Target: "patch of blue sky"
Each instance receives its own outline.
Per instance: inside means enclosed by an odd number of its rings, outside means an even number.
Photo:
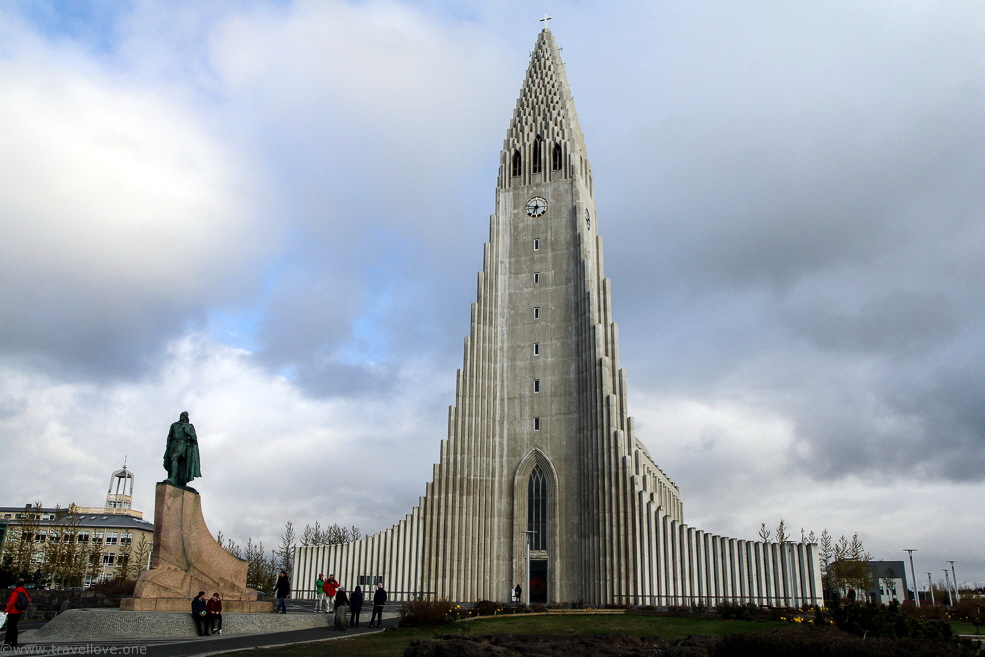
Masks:
[[[12,3],[7,7],[20,15],[42,35],[52,41],[69,40],[85,44],[90,51],[100,53],[113,53],[118,42],[120,17],[131,11],[134,3],[130,0],[36,0],[38,1]]]
[[[252,353],[258,348],[257,337],[263,323],[263,312],[259,306],[245,309],[235,309],[213,308],[208,313],[205,331],[209,338],[231,347],[245,350]]]
[[[363,314],[353,322],[350,338],[340,351],[340,355],[346,362],[355,363],[383,362],[389,359],[392,343],[390,332],[400,323],[393,315],[401,311],[399,298],[406,289],[406,282],[400,271],[406,260],[403,255],[408,247],[405,241],[395,239],[393,234],[377,225],[373,230],[376,243],[388,245],[366,276],[368,286],[366,298],[373,301]]]

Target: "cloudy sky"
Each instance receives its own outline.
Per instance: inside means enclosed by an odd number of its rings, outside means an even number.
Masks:
[[[985,580],[985,379],[985,6],[977,2],[605,2],[301,1],[289,2],[8,2],[0,4],[0,350],[0,504],[102,504],[110,473],[126,461],[137,477],[135,505],[150,518],[168,425],[187,409],[200,435],[204,477],[197,481],[211,530],[274,546],[286,522],[355,525],[370,534],[397,522],[422,496],[444,437],[493,199],[500,148],[545,10],[562,51],[594,170],[598,215],[638,434],[681,490],[688,524],[719,534],[754,539],[761,523],[860,536],[876,558],[898,560],[913,547],[921,583],[955,559],[959,581]]]

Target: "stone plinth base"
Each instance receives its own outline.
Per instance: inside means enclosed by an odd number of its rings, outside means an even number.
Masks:
[[[121,600],[120,609],[126,611],[171,612],[182,612],[190,614],[191,604],[191,599],[165,598],[127,598]],[[271,613],[274,609],[274,603],[270,601],[228,600],[223,600],[223,614],[230,613]]]
[[[19,641],[24,644],[47,644],[57,642],[133,641],[140,639],[169,638],[189,638],[197,636],[190,611],[176,612],[159,612],[107,610],[100,609],[84,610],[68,610],[36,630],[21,630]],[[223,636],[230,636],[272,633],[324,627],[328,638],[331,615],[308,613],[289,613],[285,615],[269,613],[253,614],[244,613],[223,615]]]
[[[223,602],[223,611],[270,611],[271,603],[257,603],[257,592],[245,587],[248,562],[229,554],[215,539],[205,524],[200,496],[194,491],[161,482],[156,485],[154,528],[154,539],[150,570],[143,572],[138,579],[133,598],[122,601],[121,608],[126,610],[185,611],[190,614],[191,600],[202,590],[210,598],[214,592],[219,592]]]

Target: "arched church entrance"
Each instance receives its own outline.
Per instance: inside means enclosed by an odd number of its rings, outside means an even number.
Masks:
[[[531,603],[546,603],[548,587],[548,553],[547,544],[548,490],[546,476],[539,464],[532,469],[528,482],[527,508],[528,512],[528,527],[530,546],[530,567],[528,587]]]
[[[521,463],[516,472],[515,486],[514,523],[517,538],[514,564],[516,576],[515,581],[524,582],[523,602],[546,603],[552,601],[555,584],[552,580],[551,557],[557,550],[557,540],[556,536],[557,480],[553,466],[545,454],[535,449]]]

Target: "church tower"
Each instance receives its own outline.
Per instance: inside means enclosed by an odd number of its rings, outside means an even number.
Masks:
[[[560,55],[551,31],[545,27],[539,34],[501,152],[496,196],[461,370],[457,372],[455,400],[431,483],[413,511],[389,530],[340,546],[297,548],[294,582],[310,582],[318,572],[334,572],[347,587],[385,582],[392,598],[405,599],[417,593],[451,601],[504,600],[518,582],[534,602],[584,601],[593,604],[713,604],[722,598],[774,604],[783,595],[802,602],[821,598],[815,546],[767,545],[713,535],[685,526],[678,487],[660,470],[635,434],[633,419],[628,416],[626,376],[619,366],[618,331],[611,314],[611,285],[605,277],[590,162]]]
[[[500,156],[496,203],[475,303],[447,439],[429,496],[448,525],[433,532],[437,589],[454,599],[495,598],[506,582],[524,582],[528,539],[531,552],[531,600],[596,600],[623,591],[603,570],[605,564],[631,558],[630,478],[639,469],[663,495],[666,507],[680,521],[681,508],[677,488],[654,464],[635,439],[626,408],[625,377],[619,369],[617,329],[611,318],[609,283],[603,276],[602,241],[598,234],[591,166],[558,48],[551,32],[545,28],[539,35]],[[485,590],[468,590],[490,573]]]

